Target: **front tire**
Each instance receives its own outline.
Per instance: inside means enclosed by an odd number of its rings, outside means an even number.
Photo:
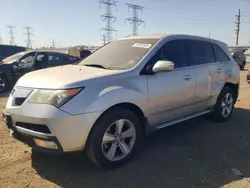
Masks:
[[[135,114],[131,111],[127,109],[114,107],[113,109],[106,111],[95,124],[92,129],[87,142],[86,151],[87,155],[91,161],[95,163],[100,167],[111,167],[118,166],[128,161],[132,156],[136,150],[138,146],[141,139],[141,126],[140,122]]]
[[[0,93],[1,93],[5,92],[8,88],[8,84],[7,80],[4,76],[0,76]]]
[[[213,119],[218,122],[223,122],[227,120],[231,117],[234,108],[235,100],[235,95],[232,89],[228,87],[225,87],[221,92],[218,98],[212,115],[213,115]]]

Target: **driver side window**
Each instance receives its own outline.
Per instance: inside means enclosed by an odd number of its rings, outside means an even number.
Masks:
[[[32,64],[34,62],[35,52],[31,52],[33,53],[30,53],[21,58],[19,62],[19,66],[28,64]]]
[[[162,60],[171,61],[174,63],[174,67],[177,68],[185,67],[188,66],[188,60],[186,46],[186,40],[174,40],[169,42],[168,42],[162,46],[152,59],[151,62],[154,65],[157,61]]]

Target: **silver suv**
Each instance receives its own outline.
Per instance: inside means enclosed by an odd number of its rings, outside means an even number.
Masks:
[[[183,35],[147,35],[126,38],[112,42],[101,48],[78,64],[46,69],[29,73],[20,78],[10,95],[6,108],[3,112],[4,120],[13,137],[29,145],[33,148],[47,151],[66,152],[84,150],[91,160],[100,166],[112,166],[119,165],[127,161],[137,149],[142,138],[152,131],[199,116],[210,113],[215,120],[222,122],[227,120],[232,114],[235,102],[238,96],[239,84],[239,68],[231,56],[226,44],[215,40],[195,36]]]

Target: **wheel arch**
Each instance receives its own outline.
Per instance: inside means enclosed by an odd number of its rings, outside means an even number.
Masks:
[[[235,101],[236,103],[239,93],[239,84],[234,84],[232,83],[229,82],[225,83],[225,84],[221,91],[226,87],[227,87],[232,89],[235,95]]]
[[[89,133],[86,141],[86,145],[88,144],[89,138],[93,130],[93,128],[97,121],[99,121],[104,114],[105,116],[105,113],[115,108],[122,108],[127,109],[134,113],[138,118],[141,124],[142,135],[144,135],[144,137],[147,133],[147,119],[144,114],[140,107],[139,107],[135,104],[127,102],[123,102],[123,103],[116,104],[110,107],[103,112],[97,119],[91,129]]]

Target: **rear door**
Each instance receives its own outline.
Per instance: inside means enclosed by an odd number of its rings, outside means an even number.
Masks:
[[[65,54],[62,54],[53,52],[49,52],[47,53],[48,57],[48,62],[47,67],[52,67],[66,65],[72,63],[70,58],[71,57]]]
[[[196,104],[196,111],[200,111],[204,110],[208,108],[211,102],[211,100],[215,94],[213,89],[217,86],[219,79],[218,77],[220,69],[218,67],[218,63],[216,62],[212,44],[208,42],[204,41],[196,40],[188,40],[188,52],[191,66],[195,74],[196,80],[196,85],[195,92],[196,100],[195,98]]]
[[[228,64],[231,64],[231,61],[227,55],[217,44],[214,44],[212,45],[214,50],[215,55],[215,59],[217,63],[217,83],[215,88],[214,86],[214,90],[215,96],[218,96],[227,79],[227,76],[230,76],[230,74],[233,74],[231,68],[230,70],[231,66]]]

